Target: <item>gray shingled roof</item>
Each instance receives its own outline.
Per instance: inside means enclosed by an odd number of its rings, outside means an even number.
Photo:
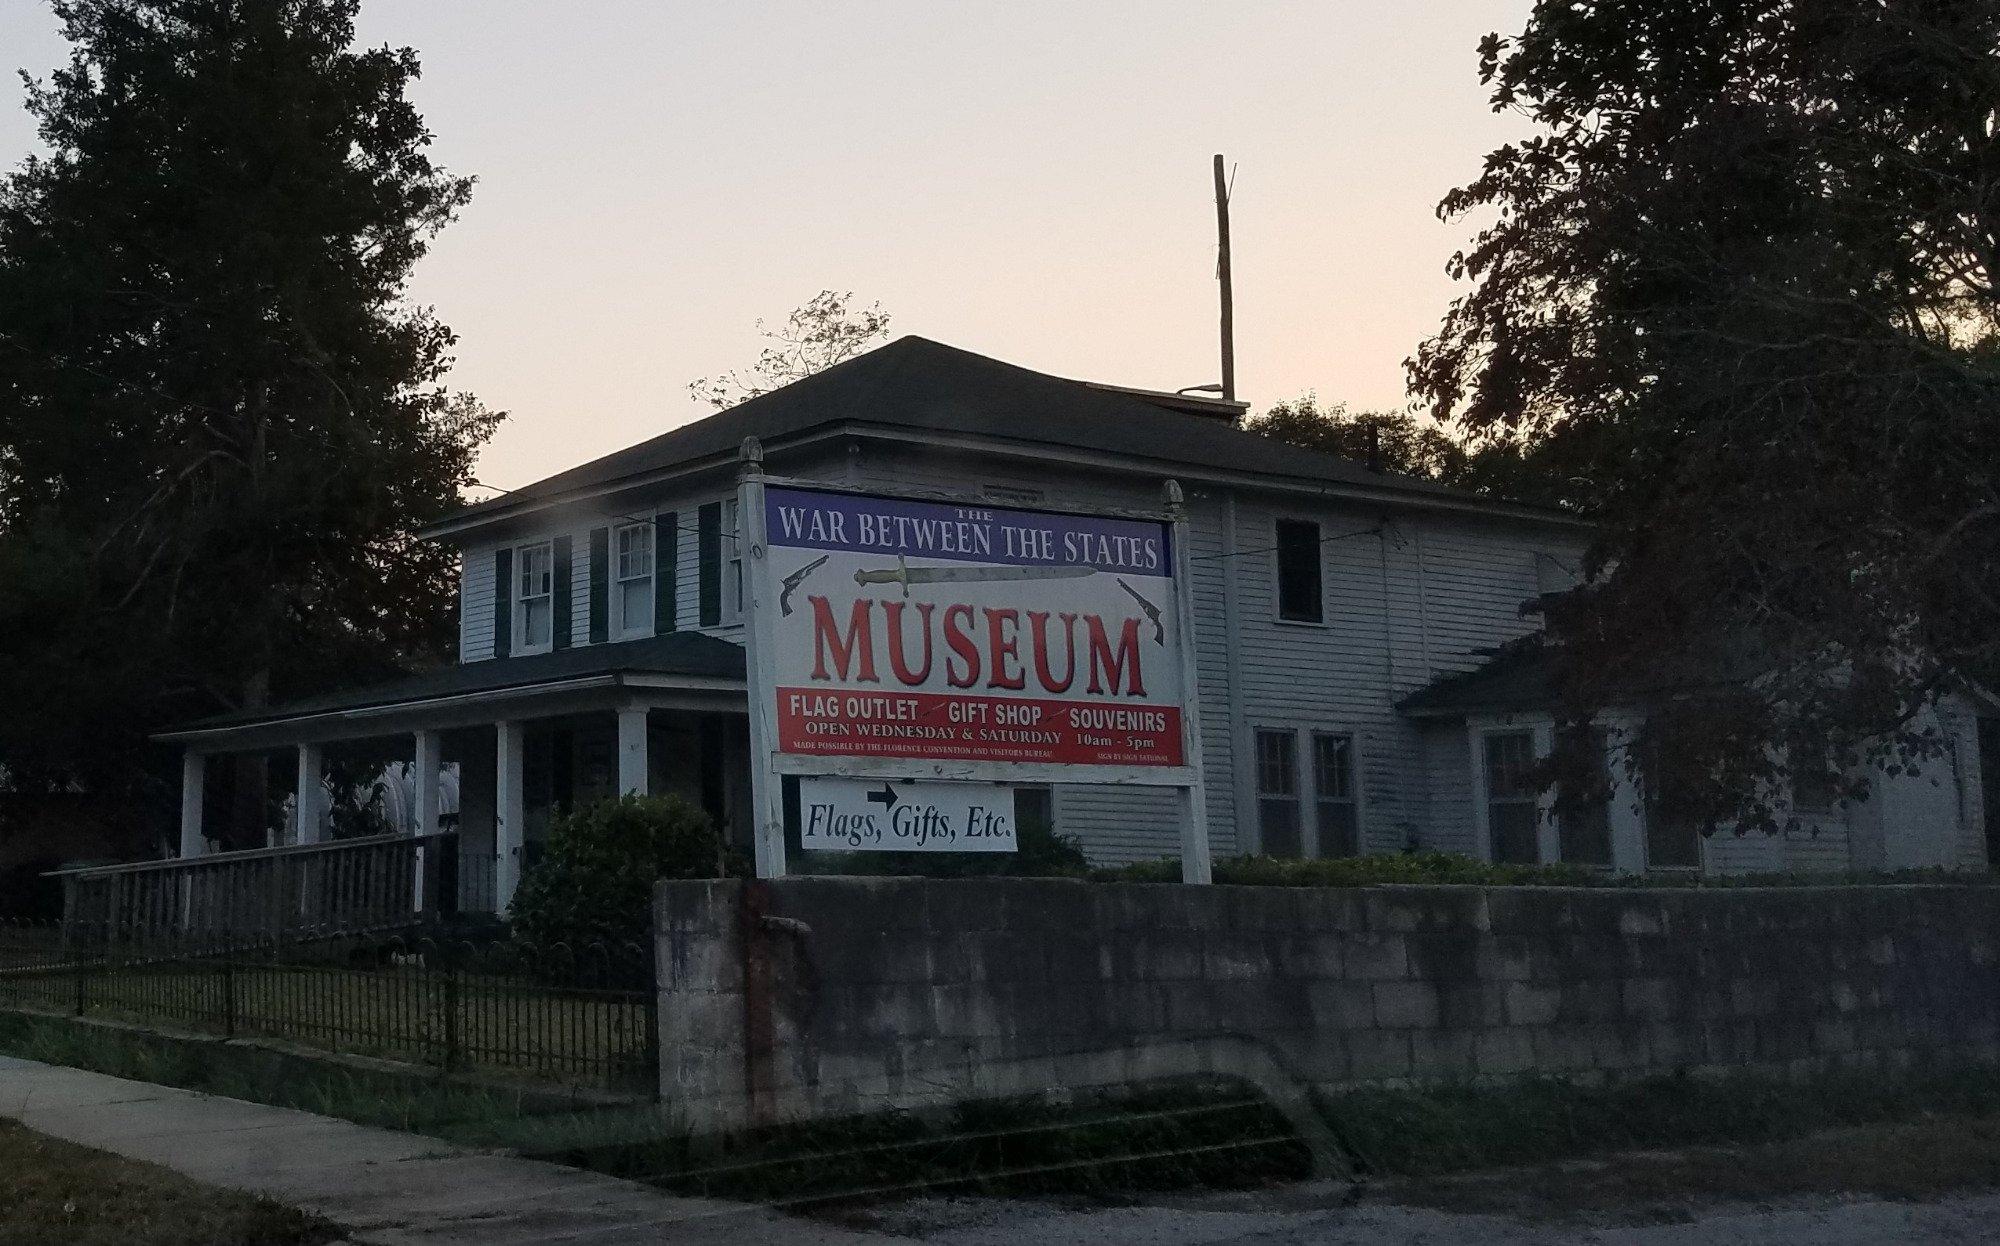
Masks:
[[[1552,656],[1543,646],[1522,646],[1504,650],[1473,671],[1444,676],[1399,702],[1396,708],[1404,714],[1419,717],[1451,717],[1474,713],[1546,710],[1554,704]]]
[[[632,673],[741,681],[745,678],[745,651],[738,645],[699,632],[678,632],[638,640],[587,646],[542,654],[445,666],[400,680],[275,705],[258,710],[207,718],[178,727],[168,736],[431,700],[443,697],[501,691],[594,676]]]
[[[1353,462],[1241,431],[1213,418],[1169,410],[1134,397],[1034,371],[915,336],[907,336],[815,375],[599,459],[467,508],[444,523],[450,526],[655,472],[734,456],[747,435],[769,444],[822,427],[847,424],[987,437],[1135,456],[1161,462],[1342,484],[1372,491],[1471,501],[1549,520],[1566,516],[1545,508],[1505,504],[1414,477],[1374,471]]]

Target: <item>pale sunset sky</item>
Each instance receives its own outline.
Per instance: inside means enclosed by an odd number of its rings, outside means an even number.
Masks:
[[[1259,408],[1307,390],[1367,408],[1404,403],[1402,362],[1437,323],[1454,290],[1443,269],[1472,227],[1436,221],[1436,200],[1476,174],[1486,151],[1525,132],[1521,118],[1491,115],[1476,76],[1476,43],[1488,30],[1518,31],[1529,0],[815,0],[363,0],[361,40],[416,47],[426,72],[414,91],[445,167],[480,178],[471,207],[419,267],[411,292],[461,334],[453,383],[511,415],[481,459],[481,480],[511,488],[705,415],[685,384],[755,359],[757,318],[775,321],[822,289],[847,290],[891,313],[893,334],[916,333],[1054,374],[1167,390],[1218,380],[1211,154],[1238,165],[1232,209],[1239,395]],[[45,76],[66,54],[44,0],[0,0],[0,67]],[[12,167],[36,142],[13,78],[0,85],[0,164]]]

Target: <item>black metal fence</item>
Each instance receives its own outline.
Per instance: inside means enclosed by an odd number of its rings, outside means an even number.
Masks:
[[[651,956],[644,947],[534,947],[511,941],[440,938],[339,939],[211,954],[199,946],[180,949],[154,944],[141,949],[100,940],[77,940],[75,928],[0,925],[0,1007],[69,1014],[227,1037],[265,1037],[345,1053],[427,1065],[445,1074],[628,1093],[650,1093],[657,1085],[657,995],[651,984]]]

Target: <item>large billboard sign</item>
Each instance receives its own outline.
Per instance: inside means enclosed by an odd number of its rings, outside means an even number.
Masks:
[[[1157,520],[1007,509],[779,486],[763,488],[764,567],[760,609],[761,695],[769,696],[774,752],[792,768],[840,773],[840,765],[803,767],[794,758],[959,763],[958,771],[1003,778],[1023,767],[1089,780],[1085,770],[1138,776],[1188,765],[1184,710],[1187,694],[1171,523]]]

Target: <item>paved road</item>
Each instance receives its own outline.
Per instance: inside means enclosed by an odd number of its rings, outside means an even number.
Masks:
[[[1712,1208],[1677,1223],[1570,1227],[1424,1209],[1376,1205],[1345,1206],[1346,1189],[1297,1187],[1275,1194],[1170,1199],[1146,1206],[1089,1210],[995,1200],[922,1200],[879,1215],[876,1229],[931,1246],[1158,1246],[1704,1246],[1880,1246],[1887,1243],[1968,1243],[2000,1240],[2000,1195],[1991,1194],[1916,1204],[1868,1199],[1803,1198],[1761,1208]]]

